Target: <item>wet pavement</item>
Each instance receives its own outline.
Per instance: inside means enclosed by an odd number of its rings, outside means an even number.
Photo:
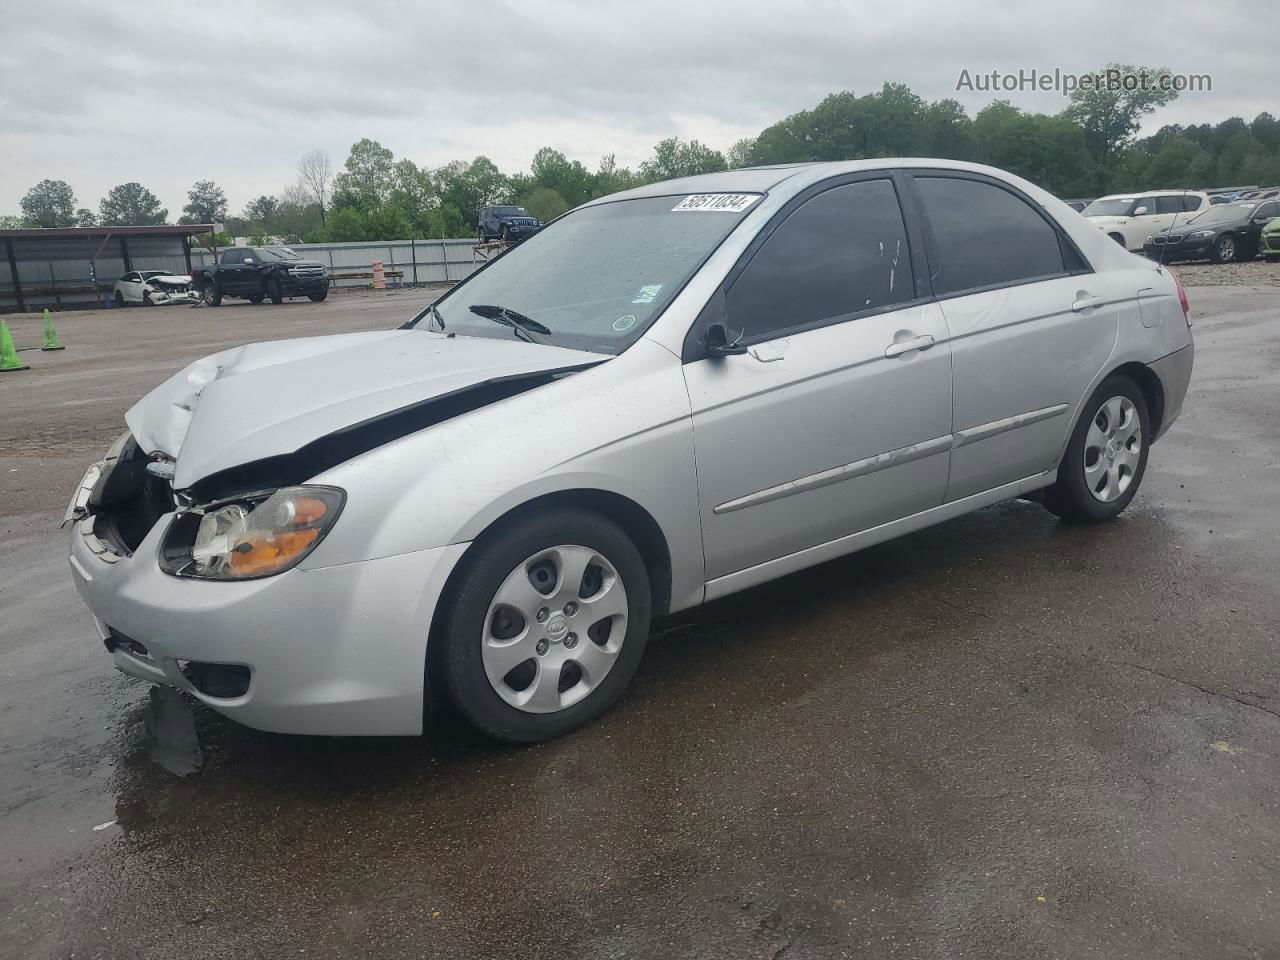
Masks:
[[[28,355],[34,368],[0,387],[0,844],[0,957],[888,957],[1257,958],[1280,956],[1280,590],[1280,297],[1272,287],[1192,288],[1199,356],[1184,416],[1153,450],[1142,492],[1121,520],[1099,527],[1064,527],[1033,503],[1011,502],[719,602],[660,626],[630,695],[593,727],[556,742],[522,749],[490,745],[445,722],[424,739],[312,739],[257,733],[196,708],[204,768],[180,778],[149,759],[149,687],[115,674],[70,583],[57,519],[81,471],[115,436],[128,403],[190,358],[248,339],[387,326],[425,296],[335,298],[323,305],[132,312],[60,320],[64,355]],[[22,320],[14,336],[30,338],[37,321]]]

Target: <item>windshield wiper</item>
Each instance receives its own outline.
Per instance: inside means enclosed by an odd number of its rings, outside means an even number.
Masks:
[[[512,328],[515,334],[531,343],[539,343],[531,334],[550,335],[553,331],[541,323],[518,312],[505,307],[485,304],[472,304],[468,309],[477,315]]]

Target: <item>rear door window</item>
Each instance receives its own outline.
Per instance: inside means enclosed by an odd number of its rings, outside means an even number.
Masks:
[[[923,176],[915,179],[936,245],[939,262],[934,279],[935,294],[944,295],[970,290],[1023,283],[1067,274],[1058,231],[1033,207],[1016,194],[987,182],[961,178]]]

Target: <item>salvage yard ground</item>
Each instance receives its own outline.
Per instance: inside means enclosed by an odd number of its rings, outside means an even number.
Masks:
[[[1275,956],[1280,939],[1280,549],[1280,266],[1179,267],[1189,284],[1199,356],[1184,415],[1152,452],[1145,484],[1130,510],[1109,526],[1063,527],[1035,504],[1012,501],[661,623],[631,693],[597,724],[559,741],[518,750],[478,741],[449,723],[422,740],[307,739],[256,733],[199,709],[204,771],[180,780],[148,761],[143,724],[149,689],[115,673],[71,584],[59,517],[81,472],[119,434],[129,404],[192,359],[245,341],[383,328],[400,323],[432,298],[425,290],[334,295],[327,302],[71,313],[56,317],[65,352],[23,352],[32,370],[0,375],[0,921],[0,957],[571,957],[1159,958]],[[20,348],[39,344],[39,316],[9,317]]]

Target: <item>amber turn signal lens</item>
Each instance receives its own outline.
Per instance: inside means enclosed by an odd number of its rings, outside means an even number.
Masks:
[[[295,527],[307,527],[318,523],[328,512],[328,505],[321,499],[314,497],[298,497],[293,500],[293,514],[291,525]]]
[[[307,550],[321,533],[316,529],[305,530],[271,532],[249,531],[231,551],[229,564],[231,572],[237,577],[256,576],[271,573],[287,565],[296,557]]]

